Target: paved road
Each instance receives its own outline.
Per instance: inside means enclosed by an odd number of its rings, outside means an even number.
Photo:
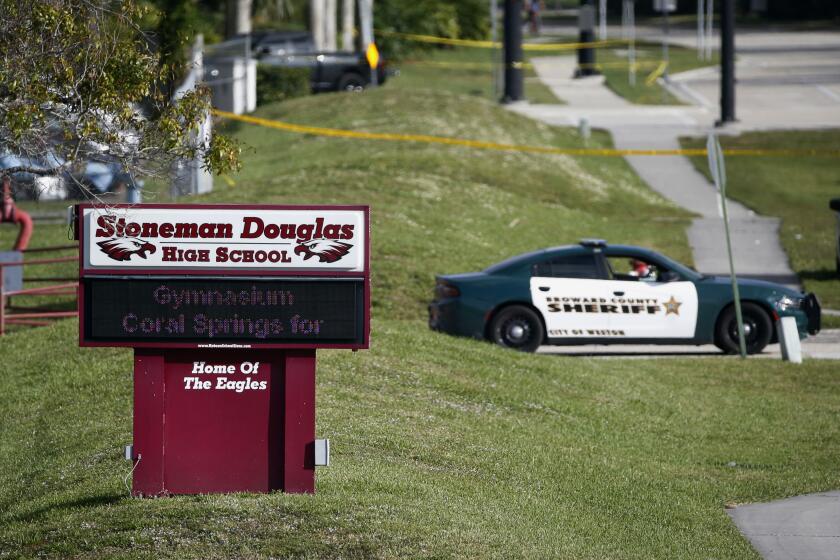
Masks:
[[[700,346],[684,345],[663,346],[657,345],[584,345],[582,346],[544,346],[539,349],[539,353],[552,355],[609,358],[639,358],[690,357],[694,356],[707,357],[717,356],[724,358],[720,350],[712,345],[704,345]],[[840,360],[840,330],[825,330],[817,335],[802,341],[802,353],[804,359],[829,359]],[[768,345],[763,353],[753,358],[781,359],[781,352],[779,344]]]
[[[769,503],[744,505],[728,510],[729,515],[758,552],[767,560],[840,560],[840,490],[794,497]]]

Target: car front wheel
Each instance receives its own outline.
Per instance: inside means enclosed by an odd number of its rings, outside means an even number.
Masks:
[[[544,332],[540,318],[532,309],[524,306],[516,305],[502,309],[491,321],[489,332],[492,341],[504,347],[526,352],[535,352],[543,342]]]
[[[746,350],[748,354],[758,354],[767,346],[772,336],[773,328],[769,315],[758,305],[748,302],[742,302],[742,311]],[[738,328],[735,309],[734,305],[729,307],[721,314],[716,329],[716,345],[727,354],[734,354],[740,352]]]

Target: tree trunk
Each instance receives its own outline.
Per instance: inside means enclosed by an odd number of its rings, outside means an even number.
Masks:
[[[311,0],[310,5],[310,26],[316,50],[321,52],[325,47],[325,20],[326,0]]]
[[[251,20],[252,0],[227,0],[226,5],[226,9],[225,34],[227,39],[232,38],[238,35],[247,34],[252,32]]]
[[[354,45],[355,9],[355,0],[343,0],[342,19],[342,48],[344,51],[351,52],[355,51]]]
[[[335,52],[337,49],[337,0],[326,0],[325,13],[325,24],[324,28],[325,42],[325,51]]]

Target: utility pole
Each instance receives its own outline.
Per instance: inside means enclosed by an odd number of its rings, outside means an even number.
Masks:
[[[706,5],[706,16],[705,20],[706,26],[705,51],[705,60],[710,60],[712,56],[712,41],[713,29],[714,7],[714,0],[707,0]]]
[[[504,60],[505,64],[504,73],[505,78],[503,104],[523,100],[523,60],[522,37],[522,0],[504,0]]]
[[[628,42],[628,83],[634,88],[636,84],[636,60],[635,39],[636,35],[635,24],[635,5],[634,0],[623,0],[622,29],[622,39]]]
[[[373,0],[359,0],[360,12],[361,44],[363,52],[368,53],[371,45],[375,45],[373,14]],[[378,72],[376,68],[371,67],[370,80],[370,87],[378,87]]]
[[[581,44],[594,42],[595,9],[592,0],[581,0],[578,19],[579,29],[579,41]],[[577,49],[578,61],[578,67],[575,73],[575,77],[584,77],[598,74],[596,67],[595,50],[591,47],[585,47]]]
[[[603,41],[608,39],[607,34],[607,0],[600,0],[599,11],[599,40]]]
[[[342,11],[342,50],[349,52],[354,52],[355,4],[355,0],[343,0]]]
[[[502,87],[501,82],[500,61],[499,56],[500,52],[496,45],[498,41],[498,0],[489,0],[489,14],[491,25],[491,41],[494,46],[490,49],[491,55],[491,61],[493,73],[493,95],[495,99],[499,97]]]
[[[705,15],[705,0],[697,0],[697,47],[698,59],[703,59],[705,55],[705,45],[704,41],[705,25],[704,19]]]
[[[721,8],[721,95],[720,99],[721,107],[721,114],[718,126],[736,121],[735,112],[735,0],[723,0]]]

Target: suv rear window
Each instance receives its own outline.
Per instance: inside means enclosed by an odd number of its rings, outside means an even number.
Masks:
[[[596,279],[600,278],[594,255],[575,255],[566,257],[557,258],[541,263],[533,265],[532,272],[532,276],[562,278],[575,278]]]

